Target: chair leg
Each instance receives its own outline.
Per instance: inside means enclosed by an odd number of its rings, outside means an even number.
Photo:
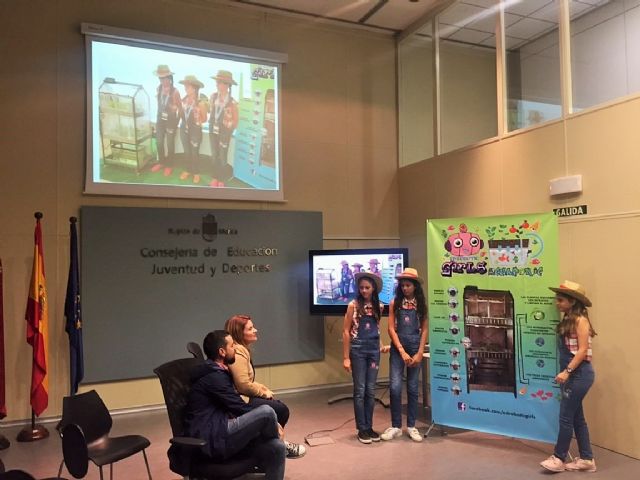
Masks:
[[[60,464],[57,476],[56,478],[59,479],[61,478],[61,476],[64,464],[64,459],[63,459]]]
[[[110,466],[110,480],[113,480],[113,463],[111,463]]]
[[[148,461],[145,450],[143,449],[142,451],[148,475],[149,480],[152,480],[152,476],[151,475],[149,466]]]
[[[102,466],[99,466],[100,476],[100,480],[103,480],[103,470]]]

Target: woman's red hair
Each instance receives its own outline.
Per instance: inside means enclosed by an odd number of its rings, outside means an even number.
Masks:
[[[225,329],[232,337],[235,343],[241,344],[246,347],[247,345],[244,340],[244,330],[248,321],[252,319],[250,315],[244,315],[238,314],[229,318],[225,323]]]

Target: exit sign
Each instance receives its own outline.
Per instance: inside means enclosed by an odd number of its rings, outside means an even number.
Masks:
[[[587,205],[580,205],[578,206],[574,206],[557,208],[553,209],[553,213],[558,217],[567,217],[581,215],[587,215]]]

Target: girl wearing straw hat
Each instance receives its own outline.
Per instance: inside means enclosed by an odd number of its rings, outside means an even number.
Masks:
[[[210,96],[211,113],[209,119],[209,137],[214,169],[220,174],[225,174],[222,170],[227,164],[228,151],[232,135],[238,124],[239,119],[239,115],[237,103],[231,96],[231,87],[238,84],[233,78],[232,72],[220,69],[214,77],[210,77],[216,81],[216,91]]]
[[[413,441],[421,442],[424,438],[415,426],[418,406],[419,376],[422,359],[427,336],[427,310],[425,297],[422,287],[423,281],[415,268],[405,268],[403,272],[396,277],[399,281],[395,291],[395,298],[390,302],[388,331],[391,339],[390,362],[390,393],[392,426],[386,429],[380,437],[384,440],[391,440],[402,435],[402,385],[403,375],[406,367],[408,405],[407,410],[407,434]]]
[[[153,72],[158,78],[160,83],[157,88],[157,117],[155,130],[158,156],[158,163],[152,167],[152,171],[158,171],[164,167],[164,175],[168,177],[171,173],[175,155],[175,137],[178,123],[182,114],[182,105],[180,95],[177,89],[174,87],[173,74],[168,65],[161,65]],[[166,141],[166,151],[165,148],[165,139]]]
[[[380,353],[383,348],[380,344],[380,334],[379,325],[383,307],[378,298],[378,294],[382,286],[381,278],[369,272],[358,272],[354,277],[358,291],[357,298],[349,303],[344,319],[343,328],[343,368],[352,374],[354,387],[353,391],[354,407],[358,440],[364,444],[380,441],[380,435],[372,429],[373,415],[375,399],[374,391],[379,368]]]
[[[349,263],[345,260],[341,260],[341,277],[339,285],[340,285],[341,299],[342,301],[346,301],[350,294],[350,289],[354,279],[352,270],[349,267]]]
[[[181,173],[180,180],[186,180],[193,172],[193,183],[197,184],[201,181],[199,173],[200,169],[199,152],[202,139],[202,123],[206,121],[208,110],[206,103],[200,99],[199,92],[204,85],[195,75],[187,75],[184,79],[179,82],[185,86],[186,95],[182,100],[183,115],[181,129],[181,137],[187,166],[187,170]]]
[[[588,427],[584,416],[582,402],[594,381],[594,371],[591,364],[592,356],[592,339],[596,334],[591,324],[587,309],[593,305],[586,295],[585,290],[580,284],[566,280],[558,288],[550,287],[556,294],[556,306],[563,317],[556,328],[558,339],[559,362],[561,370],[554,379],[561,387],[561,399],[559,417],[559,432],[553,455],[541,463],[542,467],[552,472],[571,471],[596,472],[596,467],[590,443]],[[570,463],[565,463],[574,431],[576,438],[580,456],[575,458]]]

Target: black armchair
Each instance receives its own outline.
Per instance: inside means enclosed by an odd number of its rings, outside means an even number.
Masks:
[[[197,358],[201,360],[205,360],[204,354],[199,344],[195,342],[188,342],[187,345],[187,351],[192,354],[194,358]]]
[[[233,457],[222,462],[216,462],[202,452],[202,447],[206,446],[206,441],[200,439],[184,436],[183,417],[189,391],[191,387],[190,374],[193,367],[204,361],[196,357],[174,360],[157,367],[154,371],[161,383],[173,436],[168,453],[170,468],[173,472],[191,479],[205,479],[228,480],[236,478],[250,472],[257,472],[258,459],[249,452]]]
[[[103,465],[110,465],[110,478],[113,478],[113,463],[138,453],[142,451],[149,480],[152,478],[145,450],[151,443],[146,437],[139,435],[130,435],[115,437],[108,437],[113,423],[111,416],[106,406],[95,390],[91,391],[64,398],[62,418],[57,427],[62,434],[63,453],[64,461],[70,473],[76,478],[83,478],[87,471],[89,459],[99,467],[101,480],[103,479]]]

